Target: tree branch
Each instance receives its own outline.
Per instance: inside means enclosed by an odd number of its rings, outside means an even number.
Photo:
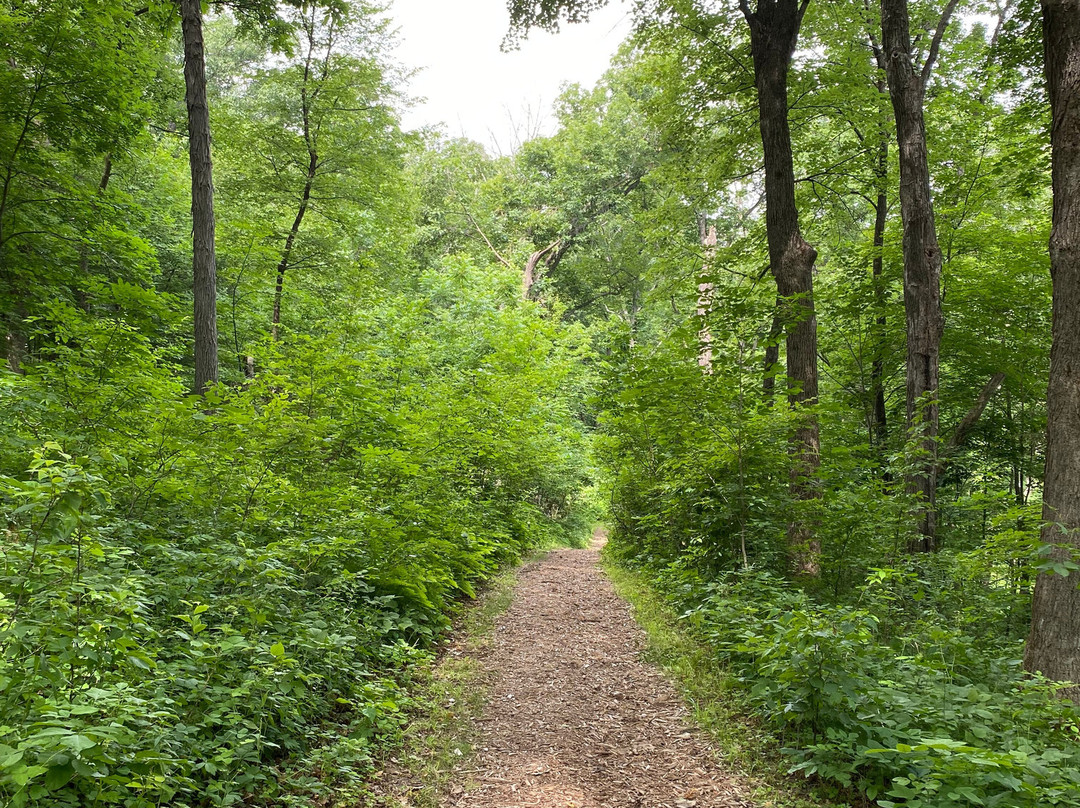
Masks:
[[[946,443],[943,450],[942,455],[947,456],[961,446],[966,439],[968,434],[980,418],[988,403],[1001,387],[1006,373],[1000,372],[994,374],[988,381],[972,406],[959,423]]]
[[[562,238],[560,237],[545,247],[532,253],[527,261],[524,269],[522,285],[523,290],[522,299],[527,299],[532,286],[536,280],[536,269],[541,259],[547,253],[561,244]]]
[[[806,12],[810,2],[810,0],[802,0],[798,12],[796,27],[796,31],[801,30],[801,26]]]
[[[464,205],[462,205],[462,210],[465,215],[486,244],[499,261],[505,266],[510,269],[514,269],[511,263],[501,255],[488,238],[477,222]]]
[[[921,76],[922,84],[925,89],[931,74],[932,69],[937,57],[944,34],[959,0],[949,0],[939,20],[933,36],[926,60],[923,66]]]

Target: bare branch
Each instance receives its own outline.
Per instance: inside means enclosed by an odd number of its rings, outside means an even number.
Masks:
[[[959,0],[949,0],[939,20],[933,36],[926,60],[923,66],[921,77],[923,88],[927,85],[935,62],[937,58],[943,36]]]
[[[462,204],[462,211],[486,244],[499,261],[501,263],[509,269],[515,269],[507,259],[503,257],[488,238],[482,229],[468,210]]]
[[[748,0],[739,0],[739,7],[748,23],[754,21],[754,15],[749,6]]]

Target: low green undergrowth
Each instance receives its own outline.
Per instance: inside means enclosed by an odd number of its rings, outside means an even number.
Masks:
[[[477,601],[465,611],[451,641],[430,664],[420,669],[414,702],[400,748],[381,761],[382,769],[377,776],[378,785],[368,797],[368,804],[399,806],[403,800],[418,808],[437,808],[441,798],[453,788],[462,788],[462,768],[468,766],[477,739],[479,719],[487,702],[487,682],[490,672],[485,670],[480,656],[491,640],[496,618],[510,606],[516,579],[516,569],[508,569],[494,578]]]
[[[462,610],[447,641],[431,652],[417,653],[399,677],[399,698],[376,746],[358,741],[355,717],[325,723],[326,742],[294,760],[277,776],[281,788],[267,804],[301,807],[330,804],[341,807],[399,805],[402,798],[418,808],[436,808],[439,797],[447,791],[454,772],[470,755],[476,732],[475,719],[481,715],[485,704],[484,672],[475,655],[489,642],[496,618],[510,605],[517,567],[507,567],[485,583],[483,591]]]
[[[331,331],[265,345],[257,377],[237,389],[219,385],[204,398],[188,396],[170,351],[142,329],[147,318],[171,316],[164,302],[153,294],[117,286],[111,315],[59,307],[41,337],[52,342],[24,375],[0,372],[0,805],[20,806],[223,806],[285,799],[300,786],[281,778],[303,760],[316,779],[351,771],[360,782],[380,745],[399,742],[414,699],[409,679],[479,585],[535,547],[586,532],[591,516],[581,499],[583,440],[572,411],[577,340],[518,299],[517,280],[457,262],[424,276],[416,293],[378,301]]]
[[[758,804],[783,808],[818,808],[835,804],[827,796],[803,780],[787,776],[788,766],[780,753],[780,743],[776,731],[754,713],[752,702],[712,648],[693,632],[644,574],[608,558],[605,568],[619,595],[631,604],[635,618],[648,634],[648,658],[671,675],[692,712],[695,722],[709,733],[726,767],[746,776]]]
[[[927,583],[914,568],[873,570],[851,604],[821,604],[781,577],[759,570],[722,573],[706,579],[684,562],[665,566],[648,568],[657,590],[680,615],[681,624],[698,640],[707,644],[745,700],[780,737],[792,770],[845,789],[853,787],[881,808],[967,808],[974,805],[1019,808],[1080,805],[1080,717],[1074,707],[1053,697],[1053,687],[1022,673],[1018,647],[984,643],[927,609],[918,620],[904,621],[905,603],[928,596]]]

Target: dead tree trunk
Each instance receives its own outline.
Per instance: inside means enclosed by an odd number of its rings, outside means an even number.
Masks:
[[[918,538],[910,544],[913,551],[933,551],[936,545],[936,499],[937,437],[939,428],[938,383],[940,342],[944,324],[940,302],[941,252],[937,239],[931,190],[923,109],[925,89],[943,34],[958,0],[951,0],[938,23],[925,63],[920,70],[914,60],[907,0],[881,0],[882,48],[897,131],[900,171],[900,199],[903,228],[904,282],[907,346],[906,400],[908,430],[916,434],[922,454],[907,482],[908,491],[918,498]]]
[[[207,96],[201,5],[200,0],[180,0],[184,51],[185,97],[188,115],[189,153],[192,193],[193,261],[193,291],[195,391],[201,393],[218,379],[216,304],[216,272],[214,202],[210,140],[210,123]]]
[[[717,241],[717,232],[715,226],[703,222],[701,240],[705,255],[705,260],[699,277],[697,306],[696,313],[700,323],[698,335],[698,364],[706,374],[712,374],[712,337],[707,318],[712,307],[715,288],[710,279],[713,260],[715,256]]]
[[[1053,334],[1047,407],[1048,415],[1042,541],[1054,546],[1050,559],[1057,561],[1076,560],[1080,547],[1080,102],[1080,0],[1042,0],[1046,70],[1052,114],[1051,141],[1052,148],[1053,220],[1049,247],[1053,285]],[[1037,578],[1032,609],[1032,624],[1024,659],[1025,668],[1054,680],[1080,683],[1080,573],[1074,570],[1066,576],[1046,572]],[[1080,686],[1074,686],[1066,694],[1080,703]]]
[[[781,316],[785,328],[787,375],[793,389],[788,399],[793,406],[813,405],[818,398],[817,327],[813,296],[813,273],[816,251],[801,235],[795,196],[795,179],[788,113],[787,77],[808,0],[759,0],[752,12],[747,0],[741,0],[741,8],[750,29],[765,171],[766,227],[771,269],[783,302]],[[816,415],[802,412],[794,439],[791,489],[796,500],[813,500],[820,496],[815,480],[820,461],[819,431]],[[817,574],[820,546],[805,518],[790,523],[787,537],[795,571],[802,574]]]

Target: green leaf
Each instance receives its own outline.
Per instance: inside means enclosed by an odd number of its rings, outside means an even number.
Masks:
[[[78,754],[85,750],[97,745],[97,742],[86,736],[79,734],[75,734],[62,739],[61,743],[65,746],[71,749]]]
[[[33,779],[48,771],[47,767],[36,765],[23,768],[16,769],[11,776],[14,783],[19,786],[23,786]]]
[[[71,763],[68,762],[61,765],[50,767],[47,771],[44,780],[44,785],[51,791],[56,790],[66,785],[75,776],[75,770]]]

